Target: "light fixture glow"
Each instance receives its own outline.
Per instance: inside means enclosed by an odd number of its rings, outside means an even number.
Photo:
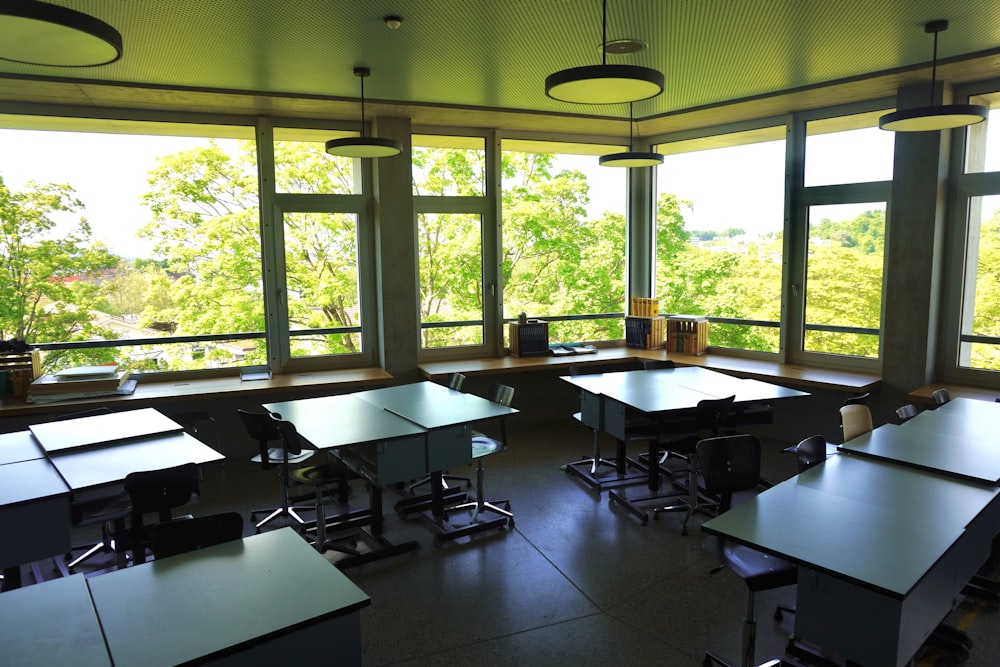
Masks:
[[[601,48],[603,62],[599,65],[582,66],[559,71],[547,77],[545,83],[546,94],[551,98],[562,101],[585,104],[612,104],[639,101],[653,97],[663,92],[665,80],[662,73],[654,69],[632,65],[610,65],[606,63],[607,48]],[[602,45],[607,45],[607,0],[602,1]]]
[[[934,34],[934,43],[929,105],[925,107],[918,107],[899,110],[880,117],[878,126],[884,130],[902,132],[938,131],[972,125],[986,120],[990,110],[987,106],[967,104],[934,105],[936,82],[937,52],[938,34],[948,28],[948,20],[936,20],[925,23],[925,32]]]
[[[122,37],[113,27],[91,16],[66,8],[32,0],[9,0],[0,6],[0,59],[29,64],[64,67],[81,67],[105,65],[118,60],[122,54]]]
[[[325,149],[328,154],[339,156],[355,158],[376,158],[396,156],[402,152],[402,144],[394,140],[382,138],[365,136],[365,111],[364,78],[370,75],[370,69],[366,67],[354,67],[354,74],[361,79],[361,137],[348,137],[326,141]]]
[[[630,102],[629,109],[629,151],[607,154],[599,157],[599,165],[609,167],[630,168],[649,167],[656,166],[663,163],[664,158],[660,153],[637,151],[633,150],[633,127],[634,121],[633,106]]]

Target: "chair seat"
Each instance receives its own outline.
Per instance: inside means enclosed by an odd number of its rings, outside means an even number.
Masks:
[[[288,475],[290,479],[300,484],[315,486],[322,486],[345,480],[349,474],[345,467],[341,463],[335,462],[330,462],[317,465],[307,466],[291,470]]]
[[[284,450],[281,448],[268,448],[268,463],[279,464],[284,462]],[[304,450],[297,454],[288,456],[288,463],[294,464],[302,462],[308,459],[316,453],[316,450]],[[259,454],[251,458],[251,462],[261,463],[261,455]]]
[[[472,440],[472,458],[475,459],[493,454],[504,449],[504,443],[489,437],[482,434],[474,433]]]
[[[721,539],[716,536],[710,536],[704,540],[703,546],[717,558],[724,566],[742,579],[751,591],[756,592],[794,584],[797,580],[797,569],[796,565],[782,559],[751,548]]]

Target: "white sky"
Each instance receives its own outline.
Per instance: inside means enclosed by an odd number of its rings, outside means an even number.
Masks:
[[[149,256],[149,245],[135,237],[133,231],[150,220],[149,212],[140,205],[140,195],[147,190],[146,173],[154,166],[157,157],[205,143],[207,139],[21,130],[0,130],[0,173],[9,189],[21,190],[29,179],[42,183],[70,183],[86,208],[72,217],[73,221],[84,215],[90,223],[96,236],[120,255],[134,257]],[[783,213],[784,142],[773,142],[666,157],[665,163],[655,169],[659,188],[695,202],[694,211],[684,211],[688,229],[720,229],[740,226],[752,235],[781,228]],[[874,128],[808,137],[807,185],[888,179],[892,156],[893,133]],[[562,156],[555,168],[578,168],[586,174],[591,187],[589,214],[595,218],[607,210],[625,211],[624,170],[600,167],[596,156]],[[1000,131],[989,131],[987,156],[1000,163]],[[862,203],[855,212],[840,208],[848,218],[868,208]]]

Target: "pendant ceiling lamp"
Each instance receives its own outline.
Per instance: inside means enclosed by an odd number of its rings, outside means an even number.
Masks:
[[[547,77],[545,83],[546,94],[553,99],[568,102],[586,104],[614,104],[638,101],[656,96],[664,90],[664,74],[654,69],[632,65],[610,65],[606,63],[607,49],[607,0],[602,1],[602,61],[600,65],[582,66],[559,71]]]
[[[366,67],[354,67],[354,74],[361,79],[361,136],[330,140],[326,142],[325,146],[327,154],[356,158],[377,158],[394,156],[402,153],[402,143],[393,140],[375,137],[365,136],[365,112],[364,79],[370,75],[370,69]]]
[[[8,0],[0,5],[0,59],[35,65],[67,67],[81,67],[105,65],[118,60],[122,54],[122,37],[113,27],[91,16],[70,9],[33,0]]]
[[[629,151],[604,155],[599,158],[600,166],[626,168],[649,167],[662,164],[664,159],[661,154],[654,152],[633,151],[633,120],[632,105],[630,102],[629,109]]]
[[[929,102],[929,106],[904,109],[882,116],[879,120],[879,127],[885,130],[901,132],[933,131],[949,129],[971,125],[986,120],[989,110],[986,106],[966,104],[934,105],[934,98],[936,83],[938,33],[948,29],[948,20],[936,20],[925,23],[925,32],[934,34],[934,44]]]

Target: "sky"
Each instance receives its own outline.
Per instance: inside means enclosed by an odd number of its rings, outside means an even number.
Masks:
[[[141,206],[140,195],[147,190],[146,175],[158,156],[190,148],[208,140],[200,138],[166,137],[15,130],[0,130],[0,175],[10,189],[21,190],[27,181],[71,184],[86,210],[67,217],[73,223],[82,215],[91,223],[96,238],[108,244],[118,254],[129,257],[150,256],[150,244],[135,237],[133,231],[150,220],[150,213]],[[784,145],[781,141],[671,156],[656,171],[657,188],[695,202],[695,208],[684,212],[688,229],[699,230],[741,227],[753,236],[782,228]],[[890,176],[893,134],[873,128],[865,130],[810,136],[807,142],[807,185],[884,180]],[[598,218],[605,210],[625,211],[624,170],[600,167],[595,156],[562,156],[556,166],[579,169],[586,174],[591,188],[588,215]],[[991,169],[1000,169],[1000,127],[990,127],[987,156],[993,158]],[[860,204],[856,211],[841,207],[846,217],[854,216],[869,207]]]

